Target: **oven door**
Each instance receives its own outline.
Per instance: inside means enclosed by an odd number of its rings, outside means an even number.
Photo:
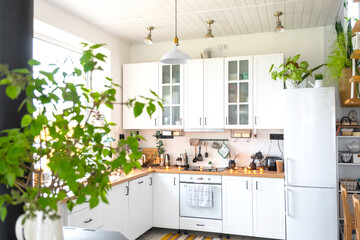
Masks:
[[[195,184],[193,183],[180,183],[180,217],[192,217],[196,218],[215,219],[222,219],[222,198],[221,193],[222,195],[221,185],[219,184],[205,184],[212,186],[213,196],[213,207],[211,208],[199,208],[189,207],[187,204],[187,190],[186,185],[189,184]]]

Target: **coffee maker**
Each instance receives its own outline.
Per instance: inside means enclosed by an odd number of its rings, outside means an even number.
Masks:
[[[183,167],[187,168],[185,167],[189,167],[188,158],[187,152],[185,150],[185,154],[183,154],[181,153],[179,157],[176,160],[177,166]]]

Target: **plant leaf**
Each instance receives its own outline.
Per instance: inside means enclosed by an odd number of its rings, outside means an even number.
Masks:
[[[21,88],[17,86],[9,85],[6,88],[6,93],[8,97],[12,99],[16,99],[20,94],[21,92]]]
[[[28,114],[25,114],[22,118],[21,123],[21,127],[23,128],[29,126],[32,121],[32,116]]]
[[[135,102],[134,109],[134,116],[137,117],[141,114],[145,105],[144,103],[139,102]]]

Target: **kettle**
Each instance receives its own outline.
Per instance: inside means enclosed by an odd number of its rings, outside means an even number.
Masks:
[[[360,150],[360,145],[354,141],[350,144],[347,144],[348,149],[349,147],[350,152],[359,152]]]
[[[165,154],[165,166],[170,166],[170,155],[169,154]]]
[[[281,157],[269,156],[265,158],[265,164],[264,164],[266,168],[270,171],[276,171],[277,169],[276,164],[276,160],[279,160],[280,158]]]

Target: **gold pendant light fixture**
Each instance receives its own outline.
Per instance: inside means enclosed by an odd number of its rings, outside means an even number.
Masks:
[[[280,11],[277,12],[274,13],[274,14],[277,19],[276,28],[275,26],[274,31],[277,33],[286,31],[285,30],[285,29],[282,25],[280,20],[280,16],[284,13]]]
[[[173,47],[171,51],[163,55],[160,61],[161,63],[166,64],[173,64],[171,65],[178,64],[185,64],[190,61],[191,61],[191,59],[188,54],[187,54],[183,52],[178,48],[179,44],[179,40],[177,36],[177,0],[175,0],[175,34]]]
[[[151,37],[152,37],[151,31],[155,29],[154,28],[153,26],[149,26],[148,28],[147,26],[147,29],[149,32],[146,38],[144,38],[143,42],[146,44],[151,45],[153,42]]]
[[[207,31],[207,32],[204,37],[207,39],[214,39],[214,35],[213,37],[211,26],[214,22],[214,20],[208,20],[205,22],[209,25]]]

